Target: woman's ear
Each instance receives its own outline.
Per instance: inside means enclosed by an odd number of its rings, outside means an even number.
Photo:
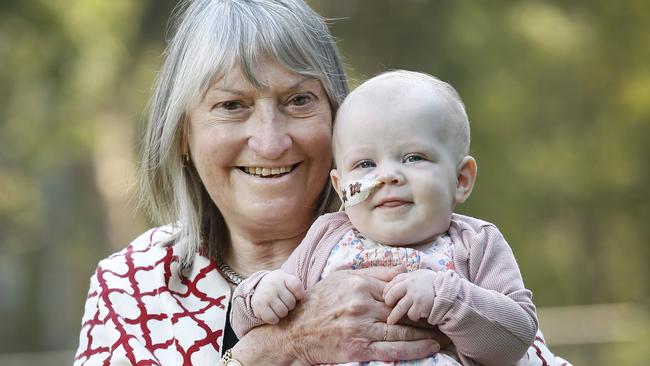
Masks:
[[[179,146],[180,154],[181,166],[184,168],[190,167],[191,163],[190,151],[189,142],[189,120],[186,118],[182,118],[181,123],[184,125],[181,127],[180,144],[180,148]]]
[[[461,203],[465,202],[472,192],[477,176],[477,165],[475,159],[470,156],[465,156],[459,165],[457,172],[457,185],[454,197],[455,204]]]

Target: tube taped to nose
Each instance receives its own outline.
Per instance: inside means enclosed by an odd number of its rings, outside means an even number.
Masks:
[[[383,184],[376,175],[368,175],[363,178],[346,182],[346,183],[341,190],[342,199],[344,207],[350,207],[360,203],[368,198],[377,188]]]

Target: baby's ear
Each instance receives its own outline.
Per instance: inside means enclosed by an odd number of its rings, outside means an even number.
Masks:
[[[456,204],[465,202],[472,192],[477,176],[477,165],[475,159],[470,156],[465,156],[459,165],[457,172],[457,186],[454,197],[454,200]]]
[[[332,169],[330,172],[330,176],[332,185],[337,193],[342,203],[339,209],[339,211],[344,211],[345,207],[345,198],[341,191],[340,186],[340,178],[336,169]]]
[[[336,191],[339,196],[339,198],[341,198],[340,185],[340,181],[337,170],[336,169],[332,169],[330,172],[330,176],[332,185]]]

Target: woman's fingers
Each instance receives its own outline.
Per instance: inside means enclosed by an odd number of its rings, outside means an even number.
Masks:
[[[410,360],[424,358],[429,356],[439,351],[440,347],[438,343],[430,339],[421,340],[406,342],[408,341],[390,341],[374,342],[367,347],[368,356],[371,356],[373,360],[391,361],[400,360]]]
[[[353,271],[353,272],[361,275],[373,277],[384,282],[388,282],[392,280],[395,276],[401,273],[406,273],[407,271],[406,266],[401,265],[394,267],[373,267],[361,269]]]
[[[358,291],[362,293],[369,293],[377,301],[383,302],[383,293],[386,283],[387,282],[378,277],[384,277],[388,275],[389,269],[385,267],[374,267],[357,270],[353,270],[339,271],[332,274],[325,279],[342,277],[341,278],[339,283],[346,283],[350,291]]]
[[[376,341],[372,343],[383,342],[414,341],[434,339],[434,335],[431,330],[396,324],[393,325],[381,322],[376,322],[371,326],[372,338],[376,339]]]

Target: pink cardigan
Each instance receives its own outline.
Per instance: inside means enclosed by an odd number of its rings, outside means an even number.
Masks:
[[[525,288],[519,269],[511,249],[495,225],[481,220],[453,213],[450,227],[448,232],[454,245],[453,259],[455,271],[440,271],[433,284],[435,295],[433,308],[428,318],[429,323],[436,326],[451,339],[464,365],[482,364],[491,365],[513,365],[524,356],[534,340],[538,325],[531,292]],[[332,248],[352,226],[346,214],[340,212],[320,216],[312,226],[303,241],[282,266],[283,270],[300,278],[308,290],[318,282]],[[252,313],[250,299],[261,278],[268,272],[262,271],[254,274],[242,283],[234,292],[231,319],[232,327],[240,337],[254,327],[264,323]]]

